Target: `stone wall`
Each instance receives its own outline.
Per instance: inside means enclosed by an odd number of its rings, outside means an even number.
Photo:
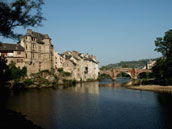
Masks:
[[[28,30],[26,34],[26,35],[23,36],[20,42],[21,46],[23,46],[25,49],[25,65],[27,68],[27,74],[30,75],[30,74],[39,72],[39,71],[47,69],[47,70],[51,70],[51,69],[53,66],[53,54],[54,50],[52,44],[51,45],[51,40],[46,33],[45,35],[35,32],[31,31],[33,30]]]

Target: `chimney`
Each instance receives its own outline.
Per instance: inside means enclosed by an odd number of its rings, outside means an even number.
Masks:
[[[32,30],[31,29],[27,29],[27,34],[32,34]]]
[[[46,39],[49,39],[49,35],[47,34],[44,35]]]
[[[89,56],[87,52],[85,56],[86,57],[88,58]]]

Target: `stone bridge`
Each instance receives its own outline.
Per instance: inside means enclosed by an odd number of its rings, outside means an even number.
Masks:
[[[131,79],[134,79],[132,80],[137,79],[138,79],[139,74],[142,73],[149,72],[153,72],[151,70],[147,69],[143,69],[129,68],[118,68],[116,69],[106,70],[102,70],[100,71],[100,75],[103,74],[107,74],[114,80],[116,80],[117,75],[122,72],[126,73],[126,74],[130,75]]]

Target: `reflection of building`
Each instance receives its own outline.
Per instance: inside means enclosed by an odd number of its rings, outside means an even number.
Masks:
[[[75,87],[72,87],[72,88],[75,92],[86,93],[95,94],[99,94],[99,82],[91,82],[87,83],[81,83],[83,84],[77,83]]]
[[[98,63],[95,56],[90,55],[86,54],[85,57],[83,54],[76,51],[72,51],[72,52],[68,51],[61,54],[54,50],[54,48],[51,42],[51,39],[48,34],[42,34],[37,32],[31,31],[33,30],[28,29],[26,35],[22,36],[20,42],[17,44],[9,44],[1,43],[0,46],[0,55],[6,56],[7,58],[8,64],[12,61],[16,63],[16,66],[21,68],[25,66],[27,67],[27,75],[31,75],[32,73],[36,73],[42,70],[53,70],[56,74],[58,70],[57,69],[62,68],[64,72],[68,72],[72,75],[67,79],[73,79],[79,81],[81,81],[94,80],[98,78],[98,71],[99,73]]]

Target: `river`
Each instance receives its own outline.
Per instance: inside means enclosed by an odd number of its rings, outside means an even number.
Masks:
[[[171,104],[172,96],[167,94],[161,94],[152,92],[144,91],[132,90],[125,88],[121,82],[126,82],[121,79],[114,82],[107,80],[100,82],[89,82],[81,84],[77,84],[75,87],[71,87],[63,89],[54,89],[50,88],[40,89],[30,89],[18,92],[12,92],[8,100],[7,104],[7,108],[15,111],[20,112],[35,123],[47,129],[172,129],[172,108]]]

